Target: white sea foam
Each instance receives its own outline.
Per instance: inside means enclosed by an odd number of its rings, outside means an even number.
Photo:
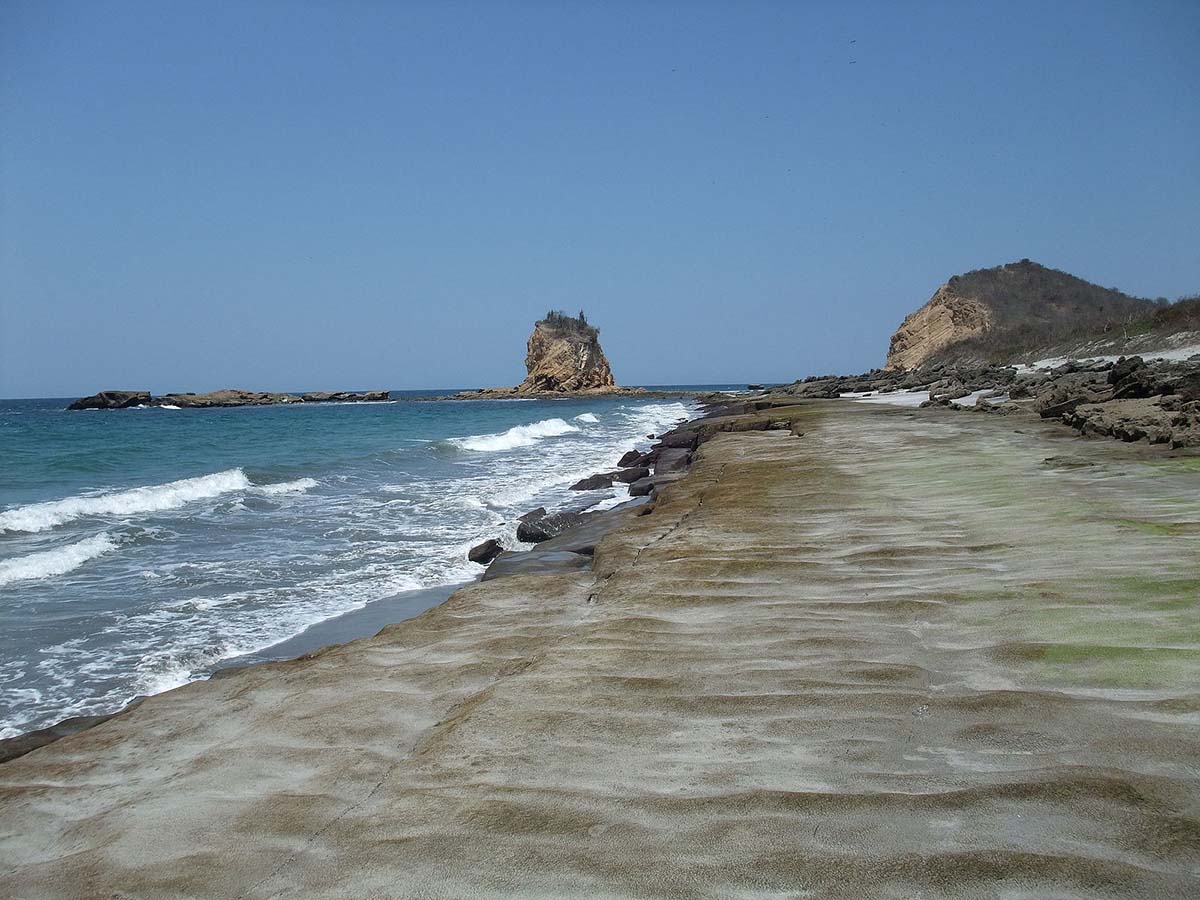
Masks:
[[[515,426],[502,433],[478,435],[449,439],[449,443],[466,450],[482,452],[495,452],[533,445],[544,438],[559,436],[579,431],[579,429],[560,418],[552,418],[530,424]]]
[[[122,491],[79,496],[16,507],[0,514],[0,532],[42,532],[86,516],[116,515],[125,516],[177,508],[192,502],[251,487],[250,481],[241,469],[230,469],[217,473]]]
[[[301,493],[318,485],[318,481],[308,477],[290,481],[257,486],[253,489],[259,494],[272,495],[288,493]]]
[[[574,417],[574,420],[586,423],[594,424],[599,422],[598,417],[592,413],[584,413]]]
[[[158,407],[162,409],[173,410],[179,410],[182,408],[178,406],[170,404],[162,404]]]
[[[693,404],[662,402],[596,406],[596,424],[566,416],[514,427],[501,433],[468,435],[454,440],[460,451],[484,448],[463,467],[460,453],[441,477],[427,477],[422,466],[439,466],[425,451],[447,442],[405,439],[393,466],[374,474],[388,483],[362,483],[362,470],[322,475],[320,481],[300,478],[271,485],[251,485],[239,469],[230,495],[196,504],[204,510],[217,505],[219,513],[193,517],[177,513],[167,540],[183,534],[167,554],[114,554],[102,565],[106,576],[125,562],[136,581],[133,603],[118,602],[98,613],[88,636],[39,650],[36,663],[20,657],[11,664],[31,667],[39,696],[19,699],[3,688],[6,660],[0,660],[0,709],[11,707],[0,719],[0,736],[70,716],[112,711],[136,695],[163,691],[203,676],[218,661],[267,648],[319,622],[412,588],[463,583],[477,577],[481,568],[465,558],[469,548],[489,537],[515,547],[516,515],[540,504],[554,509],[581,499],[567,487],[585,475],[609,469],[624,450],[649,446],[648,432],[658,433],[695,412]],[[304,518],[259,501],[263,517],[277,515],[288,540],[278,541],[276,527],[239,531],[235,548],[213,533],[243,498],[253,507],[256,497],[310,490]],[[131,491],[75,498],[94,504],[85,512],[57,507],[42,511],[83,516]],[[601,509],[627,499],[627,486],[618,484],[600,504]],[[113,595],[124,587],[114,575],[95,589]],[[538,444],[536,454],[487,452]],[[309,540],[323,535],[316,553],[290,539]],[[58,580],[69,590],[71,576]]]
[[[117,548],[119,543],[108,533],[101,533],[72,544],[11,559],[0,561],[0,587],[20,581],[37,580],[53,577],[73,570],[90,560]]]

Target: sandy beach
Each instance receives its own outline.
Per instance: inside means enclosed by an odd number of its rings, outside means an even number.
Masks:
[[[0,894],[16,897],[942,897],[1183,897],[1195,894],[1200,844],[1199,652],[1194,618],[1200,538],[1194,458],[1072,437],[1059,427],[971,414],[824,401],[759,414],[790,419],[793,429],[722,434],[702,445],[689,475],[665,489],[652,510],[601,541],[592,571],[501,578],[461,589],[439,606],[370,637],[287,662],[260,664],[150,698],[124,716],[0,766]]]

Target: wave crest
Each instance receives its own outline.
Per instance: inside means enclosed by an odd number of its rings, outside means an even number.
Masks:
[[[109,533],[105,532],[69,545],[16,558],[0,561],[0,587],[19,581],[43,579],[67,573],[92,559],[117,548],[119,544]]]
[[[305,477],[296,480],[255,486],[254,490],[258,493],[266,495],[272,495],[288,493],[301,493],[318,485],[318,481],[312,478]]]
[[[23,532],[34,533],[48,530],[86,516],[107,515],[123,516],[177,508],[197,500],[215,497],[228,492],[249,489],[252,485],[244,472],[240,468],[161,484],[95,495],[85,495],[21,506],[0,513],[0,532]]]
[[[580,431],[577,427],[568,423],[560,418],[552,418],[530,424],[514,426],[503,433],[479,435],[449,439],[447,443],[462,449],[480,452],[494,452],[529,446],[544,438],[559,436]]]

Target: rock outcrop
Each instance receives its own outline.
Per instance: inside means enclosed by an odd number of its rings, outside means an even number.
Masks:
[[[94,395],[76,400],[68,406],[68,410],[103,409],[120,409],[148,405],[152,402],[151,394],[147,391],[103,391]]]
[[[987,307],[977,300],[959,295],[947,284],[941,286],[926,304],[906,318],[892,337],[885,365],[889,369],[913,369],[924,363],[945,347],[979,335],[988,329],[991,323],[991,314]]]
[[[344,392],[312,392],[301,395],[276,392],[256,392],[237,389],[224,389],[205,393],[173,393],[154,397],[148,392],[106,391],[75,401],[67,407],[71,410],[90,409],[116,409],[145,406],[192,408],[232,407],[305,403],[356,402],[388,402],[389,391]]]
[[[610,364],[599,343],[599,330],[587,322],[583,311],[576,318],[557,311],[550,311],[546,317],[536,323],[527,343],[526,365],[527,375],[520,384],[512,387],[486,388],[460,392],[448,398],[438,397],[427,399],[504,399],[516,396],[559,396],[569,394],[650,397],[682,396],[688,392],[668,391],[650,392],[640,387],[623,388],[616,384]]]
[[[1049,420],[1059,420],[1087,435],[1111,437],[1130,442],[1143,440],[1176,448],[1200,447],[1200,353],[1186,360],[1144,359],[1138,356],[1074,361],[1042,368],[933,362],[913,370],[878,370],[851,376],[817,376],[773,389],[765,398],[752,403],[791,402],[795,399],[834,399],[847,395],[864,401],[884,402],[905,401],[905,405],[950,407],[980,412],[1034,416]]]
[[[609,363],[599,343],[599,330],[588,323],[582,310],[577,318],[552,310],[545,318],[537,322],[527,344],[526,367],[528,374],[517,390],[528,393],[577,392],[615,387],[616,383]]]
[[[1150,300],[1132,297],[1114,289],[1101,287],[1063,272],[1025,260],[993,268],[977,270],[950,278],[925,305],[907,317],[892,337],[885,365],[887,369],[912,369],[933,363],[999,363],[1039,357],[1027,355],[1066,344],[1076,344],[1130,332],[1134,323],[1141,323],[1162,307]]]

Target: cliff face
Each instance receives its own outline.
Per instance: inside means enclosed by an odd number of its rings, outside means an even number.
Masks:
[[[987,330],[991,321],[990,310],[980,301],[958,295],[947,285],[942,285],[926,304],[906,318],[892,337],[885,365],[889,369],[912,369],[920,365],[945,347],[978,335]]]
[[[1025,260],[951,277],[924,306],[907,317],[892,338],[885,366],[890,369],[910,369],[932,362],[1002,363],[1060,344],[1088,340],[1115,332],[1146,317],[1157,308],[1153,301],[1132,297],[1112,288],[1104,288],[1063,272]]]
[[[587,323],[582,314],[577,319],[553,312],[536,324],[527,344],[526,368],[527,376],[518,388],[519,392],[573,392],[614,387],[615,382],[610,365],[599,343],[599,330]]]

